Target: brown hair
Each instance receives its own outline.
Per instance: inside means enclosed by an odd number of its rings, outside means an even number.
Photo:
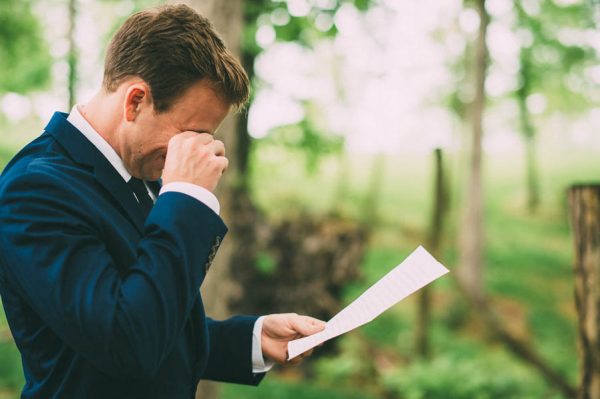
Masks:
[[[156,112],[164,112],[194,83],[203,79],[208,79],[228,103],[238,107],[242,106],[247,100],[249,95],[249,81],[246,72],[225,46],[209,21],[186,5],[168,5],[149,9],[130,16],[115,34],[108,47],[105,62],[103,85],[107,91],[114,92],[125,79],[134,76],[140,77],[149,85]]]

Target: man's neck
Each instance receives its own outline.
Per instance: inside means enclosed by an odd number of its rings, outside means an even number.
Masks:
[[[119,116],[122,111],[119,108],[119,103],[114,93],[107,93],[102,89],[88,102],[79,106],[78,109],[81,114],[87,121],[106,141],[115,151],[121,157],[120,147],[117,133],[119,121]]]

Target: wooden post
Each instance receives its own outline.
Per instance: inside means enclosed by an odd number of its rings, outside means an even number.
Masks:
[[[571,223],[574,235],[575,251],[574,267],[575,283],[575,296],[578,319],[579,335],[580,367],[580,382],[577,399],[593,399],[600,398],[600,184],[598,185],[582,185],[574,186],[569,189],[569,199]]]
[[[369,178],[370,183],[363,205],[363,209],[361,213],[364,221],[366,225],[376,225],[379,219],[379,215],[378,213],[380,205],[381,191],[383,186],[384,180],[386,160],[384,154],[378,153],[380,154],[375,155],[371,168],[370,179]]]
[[[441,256],[441,246],[445,217],[448,206],[448,193],[443,166],[442,150],[438,148],[434,150],[434,164],[435,168],[432,213],[426,245],[428,250],[439,260]],[[417,318],[415,333],[415,345],[419,356],[423,358],[429,357],[430,353],[428,334],[430,319],[431,286],[426,286],[418,293]]]

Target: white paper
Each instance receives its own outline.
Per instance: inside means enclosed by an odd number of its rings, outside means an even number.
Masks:
[[[450,272],[420,245],[406,259],[368,289],[354,301],[327,322],[325,329],[319,333],[288,342],[288,361],[293,358],[332,338],[336,337],[367,323],[371,321],[392,306],[416,291],[445,274]]]

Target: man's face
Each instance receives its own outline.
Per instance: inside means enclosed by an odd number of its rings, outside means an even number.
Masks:
[[[139,105],[139,112],[134,121],[128,122],[121,136],[120,154],[128,171],[135,177],[147,180],[156,180],[160,178],[165,162],[169,140],[174,136],[185,131],[214,134],[217,129],[229,112],[231,106],[217,94],[210,84],[203,80],[192,85],[165,113],[155,113],[152,103],[148,101],[141,101]]]

